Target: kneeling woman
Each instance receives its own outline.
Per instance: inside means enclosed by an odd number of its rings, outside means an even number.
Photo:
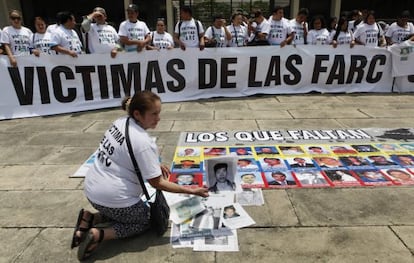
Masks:
[[[166,179],[170,173],[168,167],[160,165],[157,146],[145,130],[156,127],[160,119],[161,101],[157,94],[147,91],[135,93],[128,103],[128,107],[124,106],[127,110],[129,116],[118,118],[105,133],[98,150],[93,167],[87,173],[85,179],[85,194],[91,204],[99,212],[94,214],[83,209],[79,212],[78,219],[73,235],[72,248],[79,246],[78,255],[79,260],[87,259],[96,248],[99,242],[106,240],[123,238],[139,234],[148,229],[150,225],[149,208],[141,199],[143,193],[128,151],[125,135],[125,129],[126,123],[129,117],[129,133],[133,151],[142,175],[154,188],[170,192],[192,194],[204,197],[208,197],[208,190],[204,188],[186,188],[170,182]],[[93,226],[105,222],[112,222],[111,227],[100,229]]]

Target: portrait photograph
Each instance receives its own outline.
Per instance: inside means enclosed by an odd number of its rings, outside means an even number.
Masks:
[[[261,173],[262,172],[245,172],[239,171],[237,174],[237,179],[240,184],[242,188],[260,188],[265,186],[264,183]]]
[[[172,172],[185,171],[201,171],[202,169],[202,162],[199,160],[201,159],[175,159],[173,162]]]
[[[177,147],[176,156],[179,157],[200,157],[201,152],[201,148],[199,147]]]
[[[229,150],[231,155],[242,156],[252,156],[253,154],[252,148],[250,147],[229,147]]]
[[[411,173],[408,169],[398,168],[393,168],[391,169],[382,169],[381,171],[385,174],[393,181],[397,184],[400,185],[410,185],[414,184],[414,174]]]
[[[238,158],[237,165],[237,169],[240,171],[255,171],[259,170],[259,167],[257,161],[253,158]]]
[[[392,155],[390,156],[393,161],[398,163],[400,165],[406,167],[414,167],[414,156],[409,154],[400,154],[396,155]]]
[[[197,186],[201,187],[203,184],[203,177],[202,173],[196,172],[189,172],[187,173],[172,173],[169,178],[169,181],[173,182],[179,185],[186,186],[190,186],[197,187]]]
[[[262,170],[263,171],[268,171],[275,170],[286,169],[288,168],[285,162],[285,160],[279,157],[275,157],[271,156],[269,157],[265,157],[259,158],[259,163]]]
[[[227,154],[227,150],[226,147],[204,147],[203,150],[204,158],[214,157],[223,156]]]
[[[293,187],[297,187],[297,183],[291,171],[284,170],[280,170],[278,171],[266,172],[264,173],[267,184],[269,188]]]
[[[307,154],[314,155],[322,155],[329,154],[332,152],[324,146],[318,145],[308,145],[303,147],[305,148]]]
[[[315,170],[308,170],[306,171],[295,171],[294,173],[297,179],[300,183],[302,187],[325,187],[330,186],[330,184],[327,178],[323,175],[321,171]]]
[[[228,191],[236,191],[235,177],[237,173],[237,165],[238,157],[226,156],[222,157],[207,159],[205,160],[206,182],[208,189],[213,192]]]
[[[330,170],[324,170],[323,172],[330,180],[335,186],[360,186],[362,185],[355,175],[354,177],[352,172],[348,170],[336,169],[337,170],[334,169]]]
[[[385,155],[368,155],[367,158],[371,164],[377,167],[388,166],[395,166],[398,164],[395,162],[389,157]]]
[[[277,146],[258,146],[254,147],[256,155],[275,155],[279,154],[279,152],[276,147]]]
[[[324,156],[320,157],[313,157],[313,159],[317,164],[320,168],[325,169],[333,169],[341,167],[344,167],[343,163],[336,157],[330,156]]]
[[[392,182],[382,174],[380,170],[376,169],[360,169],[356,170],[353,170],[356,175],[363,181],[364,185],[392,185]]]
[[[314,168],[316,167],[314,162],[313,161],[310,157],[288,157],[290,158],[286,158],[286,160],[290,168],[295,169],[299,169]]]
[[[296,145],[294,146],[278,146],[279,149],[281,153],[283,153],[285,155],[300,155],[305,153],[301,146]]]
[[[414,143],[402,143],[404,144],[399,144],[400,146],[406,149],[411,152],[414,152]]]
[[[357,152],[362,153],[376,153],[380,152],[379,149],[378,149],[372,145],[368,144],[353,144],[355,145],[351,145]]]
[[[401,147],[397,144],[387,143],[382,143],[373,145],[381,151],[387,153],[405,152],[407,151],[406,149]]]
[[[334,153],[338,155],[349,154],[356,154],[358,153],[355,149],[348,145],[333,145],[329,146],[330,150]]]
[[[347,156],[340,156],[339,159],[345,166],[350,167],[363,167],[370,168],[371,166],[369,161],[363,157],[362,156],[354,155],[351,155]]]

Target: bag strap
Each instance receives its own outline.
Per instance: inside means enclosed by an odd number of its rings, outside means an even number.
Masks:
[[[125,132],[126,142],[130,157],[131,157],[131,160],[134,166],[135,171],[139,180],[143,191],[148,202],[150,200],[150,196],[148,192],[143,179],[137,162],[134,155],[131,144],[130,140],[129,131],[129,123],[130,117],[128,117],[126,121]]]

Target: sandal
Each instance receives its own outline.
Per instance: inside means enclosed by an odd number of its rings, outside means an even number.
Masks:
[[[79,246],[78,251],[78,261],[82,261],[90,257],[92,254],[97,248],[99,243],[101,243],[104,238],[104,231],[103,229],[99,229],[99,237],[97,241],[96,241],[92,232],[93,231],[89,231],[85,239],[81,243]],[[95,245],[95,247],[91,247]]]
[[[94,216],[95,215],[91,214],[89,219],[87,220],[83,218],[85,210],[83,209],[82,208],[79,212],[77,222],[74,229],[73,236],[71,244],[71,249],[78,246],[85,238],[90,228],[92,228],[93,224]],[[85,228],[86,227],[80,227],[80,225],[82,221],[89,223],[87,224],[89,225]],[[77,235],[78,230],[80,232],[81,232],[80,236]]]

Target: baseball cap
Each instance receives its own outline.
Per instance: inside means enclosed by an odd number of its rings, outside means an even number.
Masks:
[[[130,4],[129,6],[128,4],[127,11],[131,11],[138,12],[138,6],[135,4]]]
[[[92,10],[95,12],[99,12],[103,14],[105,16],[107,16],[106,13],[105,9],[100,7],[97,7]]]

